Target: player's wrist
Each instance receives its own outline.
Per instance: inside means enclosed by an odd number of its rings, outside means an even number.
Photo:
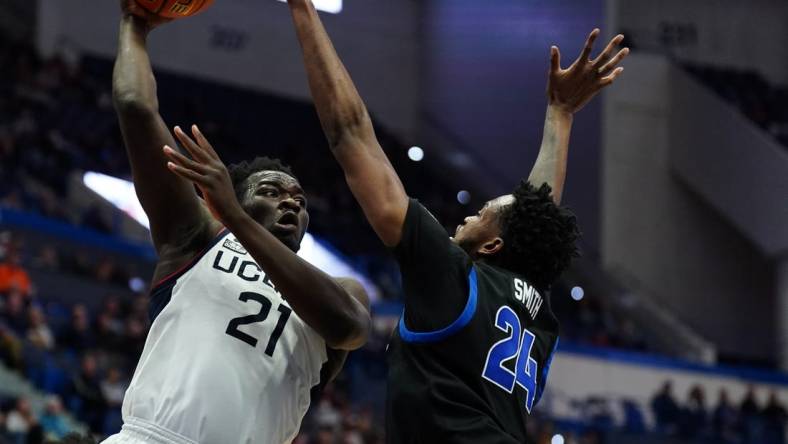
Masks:
[[[287,0],[288,5],[292,8],[307,8],[313,5],[311,0]]]
[[[234,228],[237,229],[243,224],[251,219],[239,204],[238,206],[232,206],[224,210],[220,216],[221,220],[230,231],[235,231]]]
[[[561,104],[553,102],[548,103],[548,117],[555,119],[559,119],[566,122],[571,123],[573,119],[574,114],[574,110],[569,106],[565,104]]]
[[[122,24],[128,27],[128,28],[134,35],[138,37],[144,41],[146,39],[152,28],[148,22],[144,19],[131,13],[124,13],[121,19]]]

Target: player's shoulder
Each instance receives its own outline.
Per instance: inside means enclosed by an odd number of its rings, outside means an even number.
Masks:
[[[227,236],[228,232],[223,225],[214,219],[210,218],[184,232],[179,241],[162,245],[157,249],[159,257],[154,275],[154,282],[158,282],[187,266],[218,243],[219,240]]]

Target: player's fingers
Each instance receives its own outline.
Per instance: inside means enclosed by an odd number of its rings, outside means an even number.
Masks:
[[[171,147],[165,145],[163,149],[165,155],[173,162],[179,165],[197,172],[200,174],[205,174],[207,171],[207,166],[203,164],[188,158],[181,153],[177,151]]]
[[[183,146],[190,154],[193,158],[199,161],[204,161],[208,160],[208,159],[202,148],[193,140],[177,125],[174,129],[176,136]]]
[[[551,46],[551,73],[557,73],[560,69],[560,49],[556,46]]]
[[[625,48],[621,49],[617,54],[600,68],[598,70],[599,75],[605,75],[611,70],[615,68],[617,64],[621,62],[629,53],[629,48]]]
[[[600,81],[601,86],[605,87],[609,85],[624,71],[624,67],[617,67],[612,73],[607,76],[603,77]]]
[[[618,45],[622,42],[624,38],[624,34],[618,34],[610,41],[601,54],[591,62],[596,66],[602,65],[607,62],[611,57],[613,52]]]
[[[197,184],[205,184],[205,177],[190,169],[185,168],[170,161],[167,164],[168,169],[179,176],[191,181]]]
[[[584,61],[588,60],[592,51],[594,43],[600,32],[599,28],[595,28],[589,35],[587,39],[584,47],[578,60]]]
[[[192,126],[192,133],[195,138],[197,142],[204,150],[206,154],[215,159],[219,159],[218,155],[213,148],[211,144],[203,134],[196,124]]]

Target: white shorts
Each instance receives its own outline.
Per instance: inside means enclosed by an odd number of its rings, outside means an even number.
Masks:
[[[135,418],[128,418],[124,423],[120,432],[107,438],[100,444],[198,444],[197,442],[143,420]]]

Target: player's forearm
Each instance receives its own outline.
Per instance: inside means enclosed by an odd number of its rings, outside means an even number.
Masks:
[[[113,74],[113,96],[117,111],[121,114],[134,111],[157,112],[158,104],[156,93],[156,85],[146,47],[146,42],[148,31],[147,27],[142,20],[133,16],[125,16],[121,19],[119,35],[118,51]]]
[[[311,0],[289,0],[293,20],[302,51],[312,96],[324,131],[332,148],[340,146],[343,138],[372,133],[372,124],[365,105],[335,49],[313,5]]]
[[[369,311],[334,279],[299,257],[269,232],[240,209],[232,215],[223,218],[229,229],[264,270],[296,313],[325,340],[328,346],[334,349],[353,350],[365,344],[370,325]]]
[[[541,147],[535,164],[529,176],[528,181],[537,188],[546,182],[552,188],[553,198],[556,203],[560,203],[562,195],[566,174],[568,152],[571,129],[574,117],[571,113],[554,106],[549,105],[547,110]]]

